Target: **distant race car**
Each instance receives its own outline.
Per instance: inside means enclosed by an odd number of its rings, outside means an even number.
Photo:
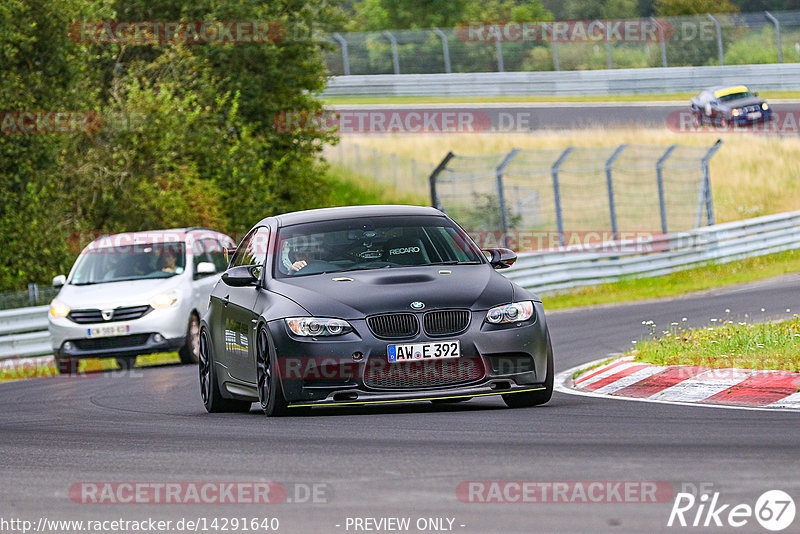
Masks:
[[[771,108],[765,100],[758,97],[758,93],[751,93],[746,86],[741,85],[735,86],[718,86],[705,89],[698,96],[691,99],[691,110],[696,122],[701,125],[708,123],[722,127],[727,127],[731,125],[744,125],[770,121],[773,117]]]

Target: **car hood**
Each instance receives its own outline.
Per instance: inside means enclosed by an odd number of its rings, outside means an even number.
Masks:
[[[56,299],[73,309],[110,309],[125,306],[134,306],[147,304],[155,295],[171,290],[179,286],[179,276],[163,279],[149,279],[113,282],[87,285],[77,285],[67,284],[60,291]]]
[[[270,281],[268,289],[295,301],[313,316],[331,316],[344,319],[353,319],[378,313],[405,311],[412,311],[411,302],[419,301],[425,305],[422,311],[440,308],[470,308],[474,310],[484,310],[513,300],[513,284],[486,264],[476,265],[431,266],[383,269],[324,274]]]
[[[726,109],[731,110],[735,108],[739,108],[753,105],[757,104],[759,105],[765,101],[764,99],[757,97],[749,97],[718,104],[721,109]]]

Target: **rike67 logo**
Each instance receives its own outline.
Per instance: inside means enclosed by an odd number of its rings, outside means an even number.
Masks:
[[[754,521],[767,531],[781,531],[789,527],[794,521],[796,510],[793,498],[783,490],[769,490],[760,495],[753,505],[747,502],[734,504],[725,502],[720,498],[720,492],[705,490],[711,484],[701,484],[701,492],[677,492],[666,526],[695,527],[726,527],[738,528],[747,525],[754,526]]]

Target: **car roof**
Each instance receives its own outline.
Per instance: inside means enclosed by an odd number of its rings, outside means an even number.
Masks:
[[[225,238],[227,242],[230,238],[221,232],[201,227],[188,227],[184,228],[179,228],[141,231],[135,232],[126,232],[115,234],[107,234],[100,236],[93,240],[89,245],[93,248],[102,248],[114,246],[137,244],[145,244],[175,242],[185,242],[189,236],[201,239],[207,237],[218,238]],[[196,232],[201,235],[195,235]]]
[[[730,94],[741,92],[750,91],[745,85],[738,84],[740,85],[722,85],[705,88],[703,92],[709,92],[717,96],[716,93],[719,91],[730,91],[729,95]]]
[[[432,207],[411,205],[366,205],[362,206],[350,206],[326,208],[307,210],[287,213],[264,219],[262,223],[276,221],[279,227],[305,223],[332,220],[362,217],[391,216],[401,216],[405,215],[412,216],[426,215],[433,216],[445,216],[442,212]]]

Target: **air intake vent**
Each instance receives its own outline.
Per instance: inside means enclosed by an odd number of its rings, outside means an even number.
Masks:
[[[424,329],[427,334],[431,336],[439,336],[459,334],[464,331],[468,327],[470,319],[470,312],[467,310],[442,310],[438,311],[432,311],[425,314],[423,318]]]
[[[415,337],[419,331],[419,324],[415,315],[410,313],[398,313],[373,316],[367,318],[367,322],[370,329],[373,334],[378,337],[390,339],[397,339]]]
[[[141,305],[143,306],[122,307],[114,309],[111,316],[106,320],[103,316],[101,310],[97,309],[72,310],[67,317],[74,322],[80,324],[88,324],[118,321],[128,321],[138,319],[153,310],[149,305]]]

